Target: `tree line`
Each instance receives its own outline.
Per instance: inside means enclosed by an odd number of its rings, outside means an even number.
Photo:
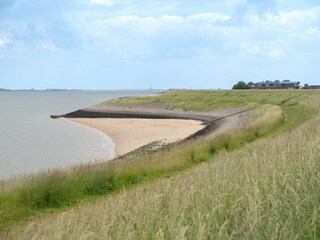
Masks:
[[[251,82],[246,83],[243,81],[239,81],[239,82],[234,85],[233,85],[232,89],[251,89],[254,84],[255,83]]]

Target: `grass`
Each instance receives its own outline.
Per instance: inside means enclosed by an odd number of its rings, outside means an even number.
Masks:
[[[57,170],[29,177],[29,179],[25,179],[23,184],[9,192],[0,196],[1,201],[0,205],[3,210],[0,222],[5,226],[16,220],[36,213],[41,210],[65,207],[86,198],[111,193],[143,181],[169,175],[177,171],[185,169],[191,166],[208,160],[213,157],[216,153],[224,149],[231,151],[253,140],[266,134],[267,128],[273,126],[274,120],[269,118],[270,123],[263,127],[265,115],[260,115],[261,120],[231,134],[223,134],[215,138],[188,142],[165,148],[150,155],[150,153],[130,156],[120,162],[96,166],[84,166],[81,168],[76,168],[68,172]],[[280,121],[281,117],[281,110],[272,108],[268,112],[275,111],[277,116],[276,121]],[[260,131],[259,135],[256,134]]]
[[[35,220],[37,224],[23,230],[4,233],[3,238],[13,238],[25,234],[31,229],[34,236],[41,238],[53,231],[59,234],[57,238],[77,239],[82,238],[102,238],[106,236],[117,238],[193,238],[283,238],[287,239],[319,237],[319,208],[320,192],[318,188],[319,156],[319,143],[318,132],[319,118],[316,111],[320,97],[318,91],[252,92],[212,91],[206,92],[202,110],[212,107],[207,99],[213,99],[216,94],[217,104],[223,100],[221,94],[227,94],[228,106],[236,106],[239,102],[237,95],[246,94],[246,105],[275,104],[262,106],[257,120],[241,129],[210,138],[199,139],[164,148],[152,154],[143,154],[135,155],[114,163],[96,166],[85,166],[67,171],[55,171],[30,177],[23,183],[2,183],[0,202],[1,211],[0,220],[2,226],[11,226],[18,219],[37,214],[49,209],[63,209],[81,200],[116,192],[141,182],[147,182],[137,189],[128,190],[99,201],[91,201],[72,210],[67,210],[67,216],[58,213],[39,220]],[[201,97],[201,91],[170,91],[167,95],[159,96],[157,101],[166,102],[172,107],[199,109],[199,104],[191,105],[186,95],[195,100]],[[122,99],[121,102],[132,102],[155,101],[150,98]],[[162,176],[171,177],[166,180],[148,181]],[[172,174],[185,169],[184,174]],[[50,221],[56,226],[50,229]],[[186,100],[178,101],[179,95]],[[283,112],[281,116],[280,106]],[[67,225],[71,227],[63,229]]]
[[[185,110],[191,110],[206,111],[224,107],[239,107],[251,105],[261,105],[265,104],[282,105],[293,106],[298,104],[299,100],[307,96],[307,91],[267,91],[239,90],[235,91],[221,90],[217,91],[203,90],[171,90],[162,94],[152,97],[145,97],[123,98],[111,100],[106,102],[107,104],[111,103],[122,104],[160,103],[166,103],[170,109],[177,108],[181,108]]]

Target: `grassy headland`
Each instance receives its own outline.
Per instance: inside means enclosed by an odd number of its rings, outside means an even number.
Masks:
[[[13,225],[15,221],[53,209],[64,209],[81,201],[87,201],[69,213],[78,215],[78,229],[73,225],[64,237],[76,239],[79,235],[83,237],[88,231],[96,232],[98,238],[107,235],[113,238],[127,237],[146,238],[174,238],[179,236],[189,238],[276,238],[304,236],[308,238],[319,235],[319,204],[320,194],[317,176],[320,169],[319,160],[318,128],[312,130],[320,121],[318,114],[320,95],[318,91],[198,91],[174,90],[154,97],[113,100],[114,103],[143,103],[158,102],[167,103],[170,108],[182,108],[186,110],[210,110],[221,107],[255,106],[257,108],[255,120],[236,130],[213,137],[202,138],[169,146],[152,153],[144,151],[126,156],[120,161],[92,166],[84,166],[64,171],[53,171],[13,181],[2,182],[0,186],[0,224],[4,227]],[[121,190],[140,182],[147,182],[137,189],[132,189],[91,202],[92,198]],[[43,224],[61,220],[58,212],[57,215],[48,215],[45,220],[38,220]],[[104,227],[97,229],[89,223],[89,216]],[[34,232],[40,239],[43,234],[35,225]],[[171,179],[152,181],[160,177],[169,177]],[[181,174],[173,174],[185,169],[191,169]],[[15,230],[6,236],[15,236]],[[84,228],[79,227],[85,224],[92,227]],[[88,213],[89,209],[98,216]],[[56,228],[63,227],[56,222]],[[52,231],[60,231],[52,227]],[[303,219],[303,224],[297,224]],[[251,143],[260,138],[264,139]],[[308,188],[308,184],[314,187]]]

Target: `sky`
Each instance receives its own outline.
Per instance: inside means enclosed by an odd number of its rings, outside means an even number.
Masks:
[[[155,89],[185,88],[206,89],[229,89],[238,81],[290,80],[311,84],[320,84],[320,0],[150,0],[0,0],[0,88],[21,89],[33,88],[38,89],[56,88],[79,89],[147,89],[151,87]]]

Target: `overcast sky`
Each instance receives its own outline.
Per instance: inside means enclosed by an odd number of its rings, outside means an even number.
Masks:
[[[103,89],[146,89],[151,86],[158,89],[179,88],[231,88],[234,83],[240,80],[247,81],[279,80],[288,79],[313,84],[320,84],[320,0],[142,0],[0,0],[0,88],[34,88],[39,89],[56,88]]]

